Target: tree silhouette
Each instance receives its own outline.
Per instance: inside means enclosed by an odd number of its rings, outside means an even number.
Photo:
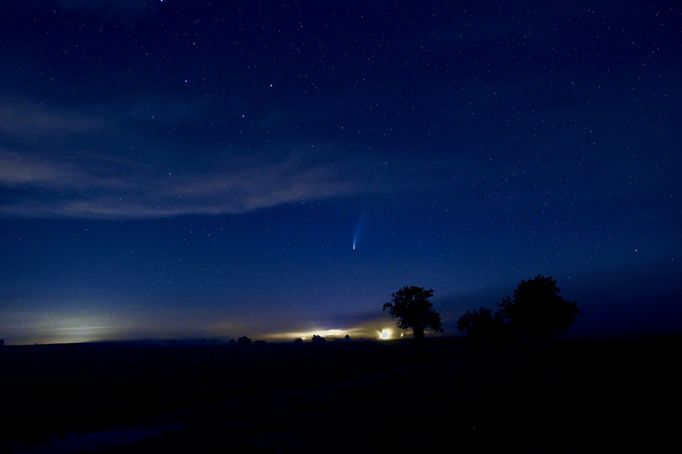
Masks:
[[[458,330],[473,338],[492,338],[502,334],[504,327],[504,323],[499,312],[495,313],[489,308],[481,307],[481,308],[465,312],[457,321],[457,326]]]
[[[393,293],[391,302],[387,302],[383,306],[384,311],[388,310],[391,317],[395,320],[398,327],[404,330],[411,328],[415,339],[419,341],[424,337],[425,329],[429,328],[436,332],[443,333],[440,314],[433,308],[433,304],[429,300],[433,295],[433,290],[415,286],[406,286]]]
[[[311,339],[311,342],[314,344],[321,344],[326,342],[326,339],[323,337],[319,335],[313,335]]]
[[[499,306],[500,317],[507,321],[514,330],[538,339],[549,338],[565,330],[572,325],[576,317],[580,312],[576,303],[564,300],[560,295],[560,290],[555,279],[539,275],[532,279],[521,281],[514,290],[512,297],[503,299]]]
[[[252,342],[252,340],[246,336],[242,336],[238,338],[237,343],[239,345],[250,345]]]

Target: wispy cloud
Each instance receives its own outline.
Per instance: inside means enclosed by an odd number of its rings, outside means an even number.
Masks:
[[[62,163],[54,159],[48,158],[37,159],[26,153],[8,151],[0,149],[0,186],[11,187],[18,187],[22,186],[43,188],[60,189],[107,188],[123,188],[127,186],[122,180],[110,176],[98,175],[91,171],[87,171],[76,166]]]
[[[39,217],[67,217],[101,219],[133,219],[166,217],[184,215],[210,215],[246,212],[290,203],[331,198],[379,190],[379,170],[359,154],[348,155],[340,152],[336,145],[298,146],[290,140],[280,144],[272,143],[221,150],[219,143],[210,142],[200,147],[177,138],[175,131],[184,128],[201,128],[206,114],[199,106],[191,105],[192,116],[162,118],[154,115],[152,123],[139,107],[145,103],[117,104],[106,109],[91,108],[83,111],[66,110],[24,100],[10,100],[0,96],[0,100],[0,128],[0,216]],[[155,101],[151,103],[161,111],[173,100]]]
[[[55,111],[36,103],[7,101],[0,100],[0,135],[23,136],[30,135],[35,136],[77,134],[93,131],[102,127],[104,120],[91,116],[84,115],[75,112]]]
[[[0,187],[10,192],[9,200],[0,205],[0,214],[6,216],[108,218],[122,219],[164,217],[191,214],[209,214],[240,213],[300,201],[322,199],[356,193],[367,189],[366,182],[357,179],[351,164],[336,162],[312,163],[291,154],[281,161],[265,162],[255,159],[247,164],[240,162],[238,167],[223,164],[206,173],[179,175],[155,172],[143,167],[129,166],[116,172],[116,176],[109,174],[110,167],[99,162],[75,160],[67,164],[45,157],[0,150]],[[11,190],[28,189],[31,195],[12,199]]]

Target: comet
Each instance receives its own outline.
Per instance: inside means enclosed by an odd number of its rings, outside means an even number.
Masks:
[[[362,215],[356,224],[354,231],[352,245],[352,250],[354,251],[357,249],[360,235],[363,229],[364,222],[363,221],[363,217]]]

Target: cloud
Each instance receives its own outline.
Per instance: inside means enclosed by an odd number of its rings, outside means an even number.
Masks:
[[[56,186],[73,182],[77,179],[77,175],[65,169],[61,169],[48,163],[34,161],[19,153],[0,150],[0,184],[7,186],[13,186],[35,184],[43,184]]]
[[[118,168],[112,169],[112,163],[92,156],[60,161],[41,155],[0,150],[0,189],[7,193],[0,207],[0,215],[28,217],[69,217],[103,219],[125,219],[166,217],[193,214],[209,215],[245,212],[299,201],[324,199],[356,193],[367,190],[366,184],[355,177],[358,173],[352,164],[337,161],[312,163],[300,155],[290,154],[280,161],[268,162],[254,158],[249,161],[211,166],[212,172],[180,175],[150,171],[147,167],[124,163],[117,163]]]
[[[193,140],[202,134],[208,112],[193,103],[187,109],[181,101],[168,100],[117,104],[106,109],[91,104],[86,111],[70,110],[23,100],[7,101],[8,96],[0,97],[0,217],[60,217],[102,219],[136,219],[194,215],[236,214],[296,202],[325,199],[380,190],[381,171],[362,155],[342,153],[336,145],[299,146],[290,140],[280,143],[221,150],[219,143],[209,141],[199,147],[176,133],[190,131]],[[156,117],[150,122],[147,114],[153,106],[162,113],[177,105],[184,116]]]
[[[70,188],[75,189],[82,189],[99,187],[106,188],[124,188],[126,184],[116,178],[84,172],[80,169],[60,163],[52,159],[41,160],[32,158],[28,153],[13,152],[0,149],[0,186],[13,187],[28,186],[58,189]]]
[[[96,118],[77,113],[60,111],[56,112],[38,104],[26,102],[0,101],[0,134],[10,136],[24,136],[31,135],[35,136],[77,134],[99,130],[103,125],[103,120]]]

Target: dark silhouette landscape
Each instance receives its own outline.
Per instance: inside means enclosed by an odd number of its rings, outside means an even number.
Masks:
[[[242,336],[235,340],[105,342],[85,344],[3,347],[0,351],[0,396],[3,403],[1,447],[16,453],[97,451],[102,452],[348,452],[460,450],[466,452],[629,452],[661,448],[674,424],[658,410],[664,407],[675,408],[682,374],[674,361],[682,345],[682,337],[666,337],[620,340],[557,340],[559,333],[569,327],[580,312],[576,303],[562,299],[555,280],[542,276],[520,282],[511,296],[503,299],[497,312],[484,308],[463,313],[457,325],[466,336],[443,336],[440,315],[429,300],[435,292],[416,286],[401,287],[382,308],[390,311],[400,329],[414,331],[413,337],[391,341],[353,340],[348,335],[333,342],[315,334],[308,343],[297,337],[293,342],[267,343]]]
[[[625,341],[559,341],[538,350],[516,344],[478,345],[463,337],[427,338],[419,349],[410,341],[372,342],[368,341],[316,344],[213,345],[199,342],[133,342],[7,347],[0,351],[2,416],[2,450],[19,453],[96,451],[101,452],[355,452],[444,450],[466,452],[653,452],[673,442],[681,376],[676,360],[682,344],[681,338],[632,339]]]

